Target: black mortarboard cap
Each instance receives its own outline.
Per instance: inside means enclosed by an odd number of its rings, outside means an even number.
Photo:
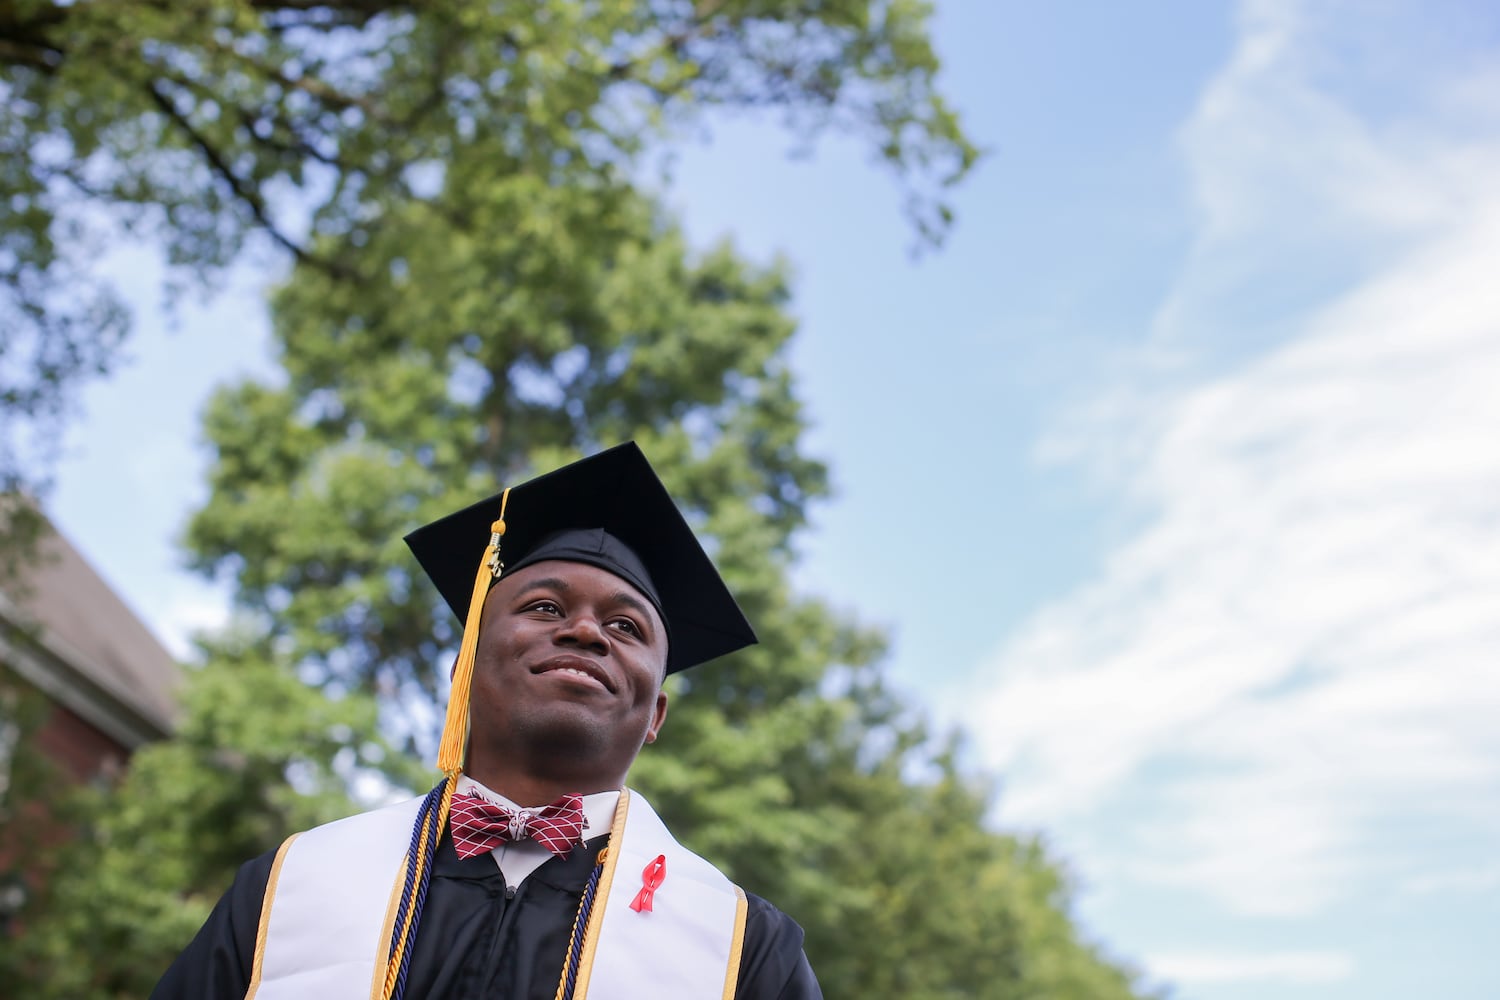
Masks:
[[[549,558],[581,562],[604,568],[632,584],[657,607],[669,631],[667,674],[685,669],[757,642],[754,633],[698,540],[638,446],[630,441],[511,488],[504,509],[504,531],[499,553],[507,573]],[[499,493],[418,529],[405,537],[409,547],[461,623],[468,615],[477,567],[491,539],[492,524],[500,514],[503,493]]]

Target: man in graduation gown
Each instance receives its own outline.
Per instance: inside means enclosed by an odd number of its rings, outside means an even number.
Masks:
[[[465,627],[439,762],[448,779],[426,797],[316,829],[245,865],[194,940],[159,981],[152,1000],[383,998],[387,1000],[658,997],[821,998],[795,922],[761,898],[743,893],[671,837],[639,794],[624,790],[625,775],[644,743],[654,741],[666,717],[665,676],[754,642],[754,633],[639,449],[629,443],[593,456],[446,517],[408,536],[407,543]]]

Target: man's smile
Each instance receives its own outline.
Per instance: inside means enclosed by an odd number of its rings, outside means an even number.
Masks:
[[[533,669],[532,674],[558,673],[593,683],[611,693],[615,693],[615,687],[607,671],[596,662],[583,657],[572,655],[560,655],[548,659]]]

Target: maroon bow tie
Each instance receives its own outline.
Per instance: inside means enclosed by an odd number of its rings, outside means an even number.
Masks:
[[[501,844],[530,838],[558,857],[566,857],[574,844],[580,842],[584,823],[581,795],[566,795],[543,808],[513,810],[492,802],[473,792],[453,796],[450,809],[450,825],[458,857],[465,859],[490,851]]]

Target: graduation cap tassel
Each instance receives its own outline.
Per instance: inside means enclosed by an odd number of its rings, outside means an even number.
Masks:
[[[458,659],[454,671],[444,727],[438,754],[438,768],[449,777],[457,775],[463,767],[469,727],[471,684],[483,605],[490,586],[502,574],[503,564],[500,559],[500,544],[505,531],[504,514],[510,490],[506,489],[501,497],[500,516],[491,524],[491,539],[482,562],[477,570],[465,623]]]

